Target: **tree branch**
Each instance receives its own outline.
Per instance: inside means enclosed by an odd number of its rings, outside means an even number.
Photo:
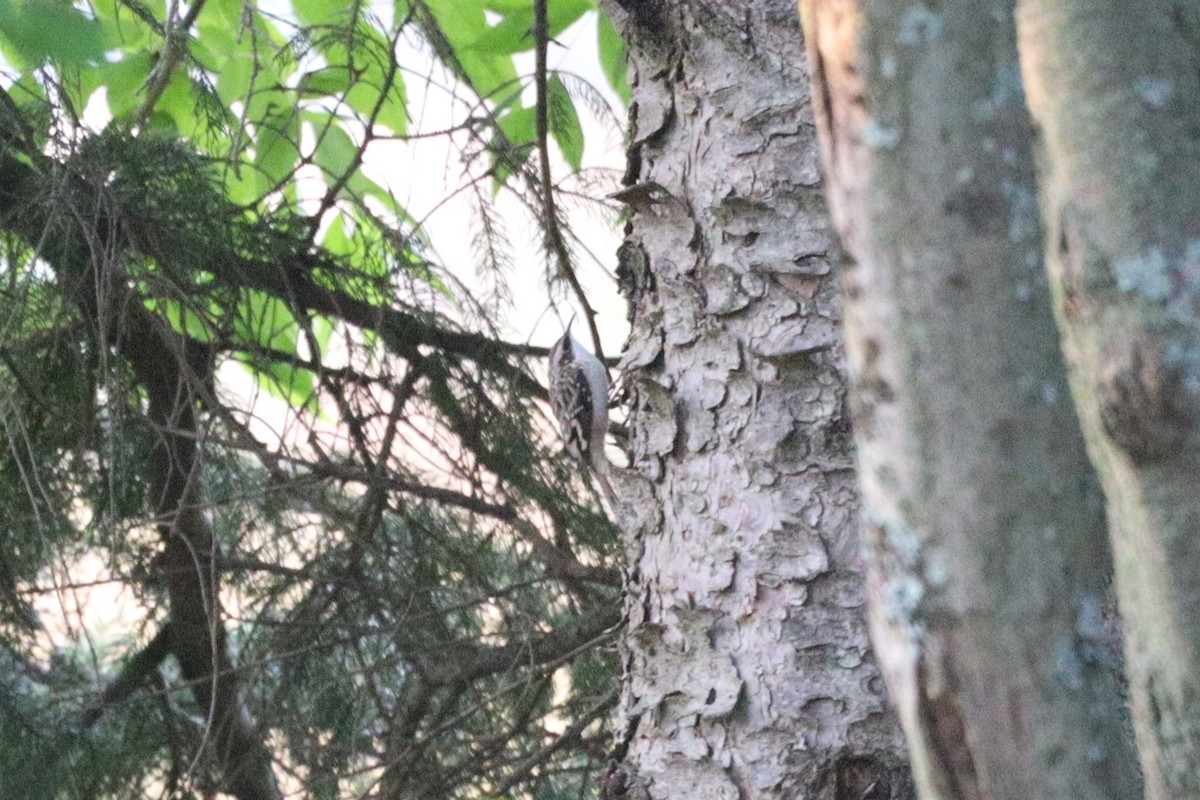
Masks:
[[[496,796],[504,796],[520,783],[528,778],[531,772],[544,763],[557,751],[567,745],[579,741],[584,730],[615,705],[620,693],[615,689],[610,692],[551,742],[533,753],[520,763],[513,772],[495,791]]]
[[[555,257],[560,273],[567,280],[580,304],[591,335],[595,355],[603,362],[604,356],[598,329],[595,320],[596,313],[591,307],[576,273],[560,226],[554,194],[549,153],[547,48],[549,39],[547,0],[534,0],[535,83],[536,91],[535,121],[540,174],[542,209],[541,220],[547,248]]]
[[[591,642],[620,623],[623,614],[615,602],[610,607],[598,610],[580,619],[577,625],[566,629],[561,627],[535,639],[515,641],[509,644],[490,648],[477,646],[466,648],[452,664],[443,662],[436,665],[428,665],[425,674],[428,681],[435,685],[447,685],[457,682],[468,682],[503,671],[517,664],[538,665],[554,661]]]
[[[177,11],[177,2],[171,5],[171,18],[166,21],[163,34],[163,41],[160,56],[146,83],[146,96],[134,115],[135,125],[142,126],[150,116],[180,61],[188,50],[187,41],[188,31],[205,5],[206,0],[192,0],[192,4],[184,18],[176,23],[174,18]]]
[[[17,124],[10,104],[0,103],[0,227],[22,236],[49,263],[101,342],[114,345],[146,392],[150,404],[145,418],[157,435],[147,470],[150,497],[164,547],[157,560],[170,602],[170,648],[209,723],[214,755],[230,792],[241,800],[277,800],[279,795],[266,750],[243,705],[218,609],[218,576],[212,564],[216,546],[197,500],[197,391],[211,381],[211,352],[202,364],[194,360],[197,350],[139,303],[112,261],[128,244],[95,191],[88,193],[79,178],[61,175],[60,165],[38,152],[13,153]],[[49,187],[63,193],[52,203],[40,202]]]
[[[170,622],[163,624],[150,642],[125,663],[117,677],[105,689],[99,702],[84,713],[83,724],[85,729],[91,727],[109,709],[124,702],[139,688],[149,680],[171,651],[171,641]]]

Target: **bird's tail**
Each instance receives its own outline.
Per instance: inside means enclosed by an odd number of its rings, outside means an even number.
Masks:
[[[609,472],[611,463],[602,449],[597,449],[592,452],[591,465],[591,471],[595,476],[609,507],[610,515],[615,515],[617,511],[616,497],[609,479]]]
[[[594,472],[603,494],[609,506],[610,511],[610,515],[615,516],[617,509],[616,497],[607,474],[607,470],[594,470]]]

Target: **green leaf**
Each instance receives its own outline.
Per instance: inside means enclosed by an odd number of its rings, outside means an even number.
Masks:
[[[218,90],[227,103],[238,101],[249,101],[243,115],[249,123],[258,125],[278,107],[295,108],[297,98],[294,91],[288,87],[295,85],[292,76],[296,68],[294,60],[284,57],[287,42],[273,23],[256,11],[249,13],[249,25],[240,25],[232,30],[222,28],[212,42],[211,50],[220,57],[228,57],[234,62],[228,65],[237,70],[236,83],[232,75],[227,86],[222,86],[218,76]],[[201,38],[206,38],[209,34],[206,28]],[[249,75],[242,72],[249,65]]]
[[[589,0],[549,0],[547,8],[547,19],[550,38],[555,37],[562,33],[565,29],[578,20],[586,13],[594,9],[593,3]]]
[[[299,91],[302,96],[340,96],[348,91],[354,80],[349,69],[342,65],[335,65],[306,73],[302,76],[299,85]]]
[[[287,402],[293,407],[313,411],[318,408],[318,399],[315,391],[316,377],[310,370],[292,365],[274,361],[266,361],[261,357],[238,354],[233,357],[253,377],[264,387],[269,394]]]
[[[245,344],[251,355],[238,358],[251,373],[256,375],[271,394],[287,401],[297,408],[316,408],[315,375],[310,371],[281,361],[272,361],[254,352],[255,345],[291,355],[296,355],[300,328],[290,310],[284,302],[256,290],[245,290],[235,310],[232,327],[237,340]]]
[[[216,72],[217,76],[216,87],[219,96],[226,105],[244,100],[250,89],[254,74],[254,62],[251,55],[240,52],[230,53]]]
[[[292,0],[292,6],[300,22],[307,27],[321,26],[328,27],[340,27],[349,23],[356,10],[361,7],[357,4],[348,4],[326,0]]]
[[[282,301],[256,290],[245,290],[236,309],[233,321],[233,331],[238,340],[250,345],[257,345],[295,355],[299,327],[290,311]]]
[[[323,249],[335,256],[350,257],[356,253],[358,247],[346,229],[353,224],[344,215],[339,213],[332,221],[325,233],[321,243]]]
[[[0,34],[27,65],[35,66],[48,59],[63,65],[81,64],[102,59],[105,48],[104,28],[95,20],[90,19],[65,0],[0,0]]]
[[[318,359],[322,355],[328,351],[330,341],[335,330],[335,326],[327,317],[316,316],[311,319],[310,326],[314,337],[321,352],[312,355],[314,359]]]
[[[375,122],[386,126],[397,135],[405,135],[408,125],[407,101],[402,73],[398,69],[389,74],[383,65],[393,57],[391,43],[374,28],[362,23],[354,29],[354,41],[355,51],[347,64],[352,66],[352,71],[362,73],[351,85],[345,96],[346,102],[366,120],[374,116]],[[385,91],[387,95],[381,99],[380,94]]]
[[[161,36],[147,21],[133,11],[129,0],[90,0],[89,5],[102,29],[105,41],[105,50],[115,50],[120,49],[130,53],[144,52],[161,46]]]
[[[179,301],[173,298],[149,298],[144,302],[147,307],[165,317],[175,332],[183,333],[191,338],[201,342],[210,342],[213,338],[213,334],[211,322],[204,318],[193,309],[184,307]]]
[[[214,15],[219,18],[221,27],[230,30],[236,30],[240,27],[242,20],[243,0],[209,0],[207,4],[208,19],[213,19]]]
[[[204,67],[215,76],[216,90],[222,102],[227,105],[246,99],[255,71],[254,54],[250,46],[250,36],[236,36],[237,28],[210,25],[199,25],[200,36],[191,42],[191,52]]]
[[[535,44],[532,32],[534,21],[532,3],[520,2],[501,8],[496,4],[489,3],[489,10],[503,14],[502,19],[483,33],[469,45],[469,49],[495,55],[505,55],[532,50]],[[548,33],[551,38],[555,37],[593,8],[590,0],[555,0],[548,3],[547,14]]]
[[[535,44],[532,33],[534,22],[532,4],[528,4],[501,19],[501,21],[489,28],[469,45],[469,49],[492,55],[504,54],[505,55],[532,50]]]
[[[179,134],[179,130],[175,118],[170,114],[166,113],[160,109],[155,109],[150,115],[146,123],[146,129],[167,136],[173,136]]]
[[[347,181],[345,187],[349,194],[356,199],[368,197],[374,197],[386,206],[395,208],[395,201],[390,191],[384,186],[369,178],[359,169],[354,172]]]
[[[632,97],[627,75],[627,68],[625,44],[606,14],[600,11],[597,29],[599,55],[602,69],[610,86],[628,106]]]
[[[340,179],[351,169],[356,167],[355,162],[358,156],[359,148],[336,120],[332,120],[320,133],[322,137],[317,145],[313,160],[325,171],[326,179],[332,182]]]
[[[114,118],[121,118],[136,108],[141,101],[141,89],[153,66],[153,58],[147,54],[133,54],[115,62],[102,64],[92,69],[84,71],[84,75],[93,78],[97,86],[105,86],[108,106]]]
[[[498,124],[507,141],[507,150],[501,151],[503,143],[499,141],[493,142],[494,191],[498,191],[505,180],[512,174],[514,167],[527,159],[536,138],[536,113],[534,107],[524,108],[519,107],[510,110],[498,118]]]
[[[17,81],[7,88],[8,94],[19,104],[23,105],[31,101],[39,107],[46,102],[46,92],[44,87],[32,73],[24,73]],[[15,152],[10,150],[10,154],[20,156]]]
[[[550,131],[568,164],[577,172],[581,167],[584,145],[584,136],[580,121],[571,98],[565,86],[556,74],[550,76],[547,83],[548,123]]]
[[[310,370],[279,362],[270,362],[265,373],[259,373],[264,378],[263,383],[268,392],[288,402],[292,407],[314,410],[318,404],[315,391],[316,377]]]
[[[260,192],[264,194],[285,180],[296,167],[299,159],[299,117],[291,107],[283,108],[271,108],[260,124],[255,144],[256,152],[255,161]]]
[[[168,117],[172,123],[170,127],[186,135],[194,135],[204,128],[205,123],[197,113],[198,103],[197,92],[204,90],[195,86],[184,69],[176,69],[172,74],[155,107],[155,113],[151,119],[152,125],[163,116]],[[134,101],[133,106],[138,104],[142,101],[139,95]]]
[[[533,107],[513,109],[499,118],[498,123],[511,145],[515,147],[526,143],[533,142],[536,138],[536,113]]]
[[[471,45],[487,32],[488,27],[482,6],[455,0],[428,0],[425,4],[436,20],[442,32],[452,47],[465,75],[480,95],[486,98],[504,86],[514,84],[517,76],[511,57],[507,54],[495,55],[471,49]]]

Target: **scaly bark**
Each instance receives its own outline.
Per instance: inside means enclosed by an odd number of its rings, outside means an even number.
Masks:
[[[604,796],[757,800],[772,798],[904,798],[913,796],[901,735],[868,643],[840,333],[840,310],[831,256],[834,240],[822,198],[804,54],[791,0],[710,2],[628,3],[610,12],[628,43],[635,84],[627,188],[618,195],[631,207],[630,235],[621,249],[621,274],[632,310],[633,334],[623,367],[634,398],[630,422],[633,468],[612,474],[630,547],[627,606],[624,763],[606,780]]]
[[[1107,498],[1129,666],[1131,703],[1148,798],[1200,798],[1200,436],[1200,135],[1200,13],[1194,3],[1148,0],[1135,6],[1113,0],[1017,0],[1019,47],[1028,103],[1040,133],[1039,170],[1048,267],[1075,400]]]
[[[856,261],[844,272],[848,347],[854,376],[852,395],[871,574],[873,639],[908,736],[921,797],[961,800],[993,798],[1136,798],[1141,790],[1132,744],[1125,731],[1117,665],[1102,636],[1109,558],[1102,499],[1069,398],[1042,262],[1030,125],[1021,91],[1011,0],[948,0],[936,6],[839,0],[801,0],[831,205],[845,245]]]

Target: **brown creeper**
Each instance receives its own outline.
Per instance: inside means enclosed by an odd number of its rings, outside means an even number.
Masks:
[[[608,382],[607,371],[602,363],[570,335],[570,322],[562,337],[551,349],[549,360],[549,380],[551,405],[561,429],[566,448],[574,457],[592,468],[602,480],[608,469],[609,463],[604,451],[605,436],[608,428]]]

